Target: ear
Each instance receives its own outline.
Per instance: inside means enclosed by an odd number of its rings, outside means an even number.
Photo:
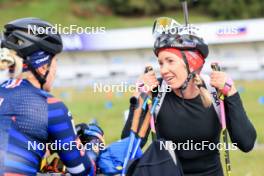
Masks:
[[[48,68],[47,64],[46,64],[42,66],[36,69],[36,70],[40,75],[44,76],[46,73],[48,69]]]

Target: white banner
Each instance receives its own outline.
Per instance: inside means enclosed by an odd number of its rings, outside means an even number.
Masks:
[[[152,31],[151,27],[144,27],[142,28],[134,28],[124,29],[108,30],[103,34],[87,34],[79,35],[63,36],[64,50],[78,50],[85,51],[108,50],[138,49],[141,48],[153,48],[154,40],[152,36]],[[200,28],[201,34],[206,42],[209,44],[234,43],[241,42],[247,42],[264,41],[264,19],[255,19],[251,20],[229,21],[198,24],[194,24]]]

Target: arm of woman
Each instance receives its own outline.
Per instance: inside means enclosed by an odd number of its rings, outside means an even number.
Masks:
[[[231,139],[233,143],[237,143],[238,148],[243,151],[245,152],[249,152],[254,146],[257,134],[256,135],[256,131],[254,127],[250,121],[243,106],[241,99],[238,92],[234,94],[234,95],[226,97],[224,102],[225,104],[226,110],[225,108],[226,113],[227,123],[227,128],[229,132],[230,136]]]
[[[226,116],[227,128],[229,132],[230,136],[232,142],[237,144],[237,147],[241,150],[245,152],[249,152],[254,146],[255,141],[257,136],[256,131],[254,127],[250,121],[247,115],[245,110],[238,92],[237,91],[235,87],[234,83],[233,83],[224,100]],[[230,79],[228,75],[226,73],[219,71],[213,71],[211,74],[211,85],[220,90],[222,90],[228,79]]]
[[[95,175],[96,168],[95,161],[92,160],[84,146],[81,146],[81,142],[78,136],[77,136],[75,128],[71,114],[67,107],[61,102],[55,98],[51,97],[48,100],[48,127],[49,138],[51,142],[60,141],[62,147],[57,149],[56,153],[57,152],[64,165],[66,166],[71,175]]]

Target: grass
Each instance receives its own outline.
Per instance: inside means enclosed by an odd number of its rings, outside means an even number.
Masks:
[[[158,15],[148,17],[144,16],[132,17],[124,17],[112,15],[106,16],[98,14],[94,14],[88,18],[83,18],[76,16],[72,13],[70,1],[68,0],[63,0],[57,1],[51,0],[47,0],[44,2],[40,0],[30,0],[28,1],[8,1],[1,7],[0,14],[0,30],[3,29],[3,25],[10,21],[18,18],[27,17],[36,17],[44,19],[56,24],[61,24],[64,26],[68,26],[72,24],[84,27],[89,26],[102,26],[108,28],[124,28],[133,27],[152,26],[154,18]],[[190,13],[190,18],[191,22],[206,22],[216,20],[203,13],[193,10]],[[177,20],[183,22],[183,17],[182,10],[178,12],[166,12],[158,16],[164,16],[177,17]]]
[[[113,93],[95,93],[90,89],[82,89],[65,88],[54,90],[54,94],[62,98],[71,110],[75,119],[75,123],[88,122],[95,118],[97,119],[100,125],[104,130],[107,144],[120,139],[121,132],[124,122],[123,115],[123,111],[127,109],[129,105],[129,100],[130,94],[126,93],[120,96]],[[257,142],[263,144],[264,144],[264,135],[263,130],[264,118],[264,105],[259,104],[258,100],[260,96],[264,96],[263,87],[264,89],[264,81],[239,81],[235,83],[239,89],[243,90],[240,94],[247,113],[255,127],[258,133]],[[243,153],[240,151],[231,151],[232,176],[262,176],[262,169],[264,161],[264,148],[262,144],[262,147],[257,147],[249,153]],[[113,105],[111,109],[107,109],[105,106],[108,101],[112,101]]]
[[[95,117],[103,127],[106,132],[106,137],[108,142],[111,142],[119,138],[123,123],[124,123],[123,116],[123,111],[127,109],[129,105],[129,99],[130,95],[129,93],[125,93],[121,95],[118,95],[114,93],[94,93],[92,89],[86,89],[63,88],[54,90],[54,94],[59,97],[61,97],[70,108],[74,116],[76,123],[83,122],[88,122]],[[264,118],[264,105],[259,104],[258,100],[260,96],[264,96],[263,87],[264,89],[264,81],[240,81],[236,82],[237,86],[241,91],[240,95],[243,101],[243,104],[250,119],[254,125],[258,133],[258,137],[257,142],[264,144],[264,135],[263,130]],[[111,109],[107,109],[105,106],[108,101],[111,101],[113,105]]]
[[[264,81],[242,81],[237,83],[237,87],[241,89],[242,88],[244,89],[242,93],[241,92],[241,97],[243,101],[243,104],[250,119],[254,125],[258,133],[257,142],[260,143],[264,144],[264,125],[263,127],[264,121],[264,105],[259,103],[258,101],[260,97],[260,96],[264,96]]]
[[[249,153],[244,153],[240,151],[233,151],[230,153],[231,161],[232,176],[263,176],[264,151],[264,147],[256,147],[254,150]],[[223,159],[223,155],[221,155],[222,157]],[[224,162],[223,165],[224,167]]]
[[[73,89],[62,89],[54,91],[56,95],[66,97],[64,98],[65,102],[70,108],[75,119],[76,123],[84,122],[88,122],[95,118],[98,122],[103,128],[106,134],[106,140],[108,143],[119,139],[121,134],[120,132],[124,123],[123,116],[123,111],[128,108],[129,94],[127,93],[121,97],[118,97],[113,94],[109,93],[93,93],[91,89],[81,89],[77,90]],[[112,101],[112,108],[107,110],[106,105],[108,101]]]

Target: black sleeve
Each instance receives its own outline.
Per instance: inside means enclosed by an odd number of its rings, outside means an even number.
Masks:
[[[225,104],[227,119],[227,128],[229,132],[231,140],[233,143],[237,143],[237,147],[241,150],[245,152],[249,152],[254,146],[255,141],[257,136],[256,131],[254,127],[250,121],[245,111],[240,97],[238,93],[237,93],[233,95],[225,98]]]
[[[132,123],[134,112],[134,111],[137,107],[137,98],[135,97],[131,97],[130,100],[129,114],[121,135],[121,139],[125,138],[129,136]],[[149,133],[150,133],[150,129],[149,127],[147,133],[145,137],[142,141],[140,147],[143,148],[147,141]],[[144,118],[146,114],[146,112],[144,113],[142,113],[140,118],[139,125],[140,126],[142,125]]]

